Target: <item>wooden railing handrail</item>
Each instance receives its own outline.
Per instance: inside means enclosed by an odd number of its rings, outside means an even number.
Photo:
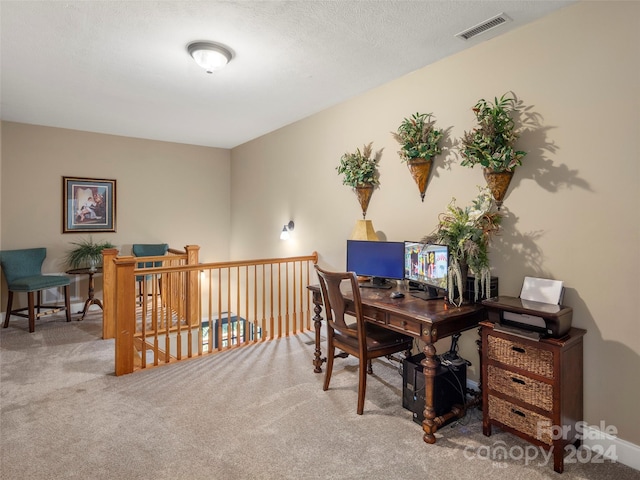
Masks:
[[[103,250],[103,275],[104,315],[103,338],[116,338],[116,375],[131,373],[135,369],[172,362],[294,334],[310,329],[312,302],[307,289],[313,270],[312,265],[318,262],[318,253],[292,257],[204,263],[198,263],[199,246],[189,245],[183,250],[169,249],[170,255],[145,257],[119,256],[117,248]],[[161,261],[163,266],[139,268],[137,266]],[[148,279],[138,283],[135,279]]]
[[[115,338],[116,334],[116,310],[115,310],[117,294],[115,278],[116,278],[116,270],[114,260],[119,256],[119,250],[115,248],[111,248],[102,250],[103,264],[103,339]],[[197,253],[200,247],[199,246],[187,245],[182,250],[173,248],[168,249],[169,255],[158,257],[162,260],[180,260],[189,261],[189,256],[195,256],[195,263],[197,263]],[[131,257],[134,258],[150,258],[148,257]]]
[[[141,275],[151,273],[166,273],[184,271],[197,271],[209,269],[217,269],[262,265],[266,265],[287,263],[303,261],[310,261],[317,263],[317,254],[315,251],[312,255],[292,257],[286,257],[270,259],[249,260],[243,261],[229,261],[223,262],[203,263],[196,265],[164,266],[140,268],[135,268],[136,275]],[[145,262],[159,261],[166,258],[166,256],[150,256],[145,258]],[[137,259],[142,257],[134,257]],[[136,261],[142,263],[138,260]]]
[[[284,257],[268,259],[262,259],[239,261],[232,261],[208,263],[204,263],[197,266],[197,267],[212,268],[226,268],[240,266],[248,266],[268,264],[285,263],[304,261],[312,261],[317,264],[318,256],[317,252],[314,252],[310,255],[291,257]]]

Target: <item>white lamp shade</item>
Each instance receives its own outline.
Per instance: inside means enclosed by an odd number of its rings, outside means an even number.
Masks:
[[[280,234],[280,240],[289,240],[290,236],[290,232],[294,229],[294,223],[295,222],[291,221],[289,223],[284,225],[282,230]]]

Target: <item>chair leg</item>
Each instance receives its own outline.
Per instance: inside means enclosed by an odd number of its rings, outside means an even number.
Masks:
[[[328,390],[332,373],[333,366],[335,353],[335,346],[334,348],[333,343],[330,339],[328,343],[328,348],[326,366],[326,370],[324,383],[323,388],[324,391]]]
[[[4,323],[3,328],[7,328],[9,324],[9,321],[11,313],[12,303],[13,297],[13,293],[12,291],[8,291],[8,304],[7,306],[5,319]]]
[[[66,315],[66,321],[69,322],[71,321],[70,302],[69,285],[65,285],[64,288],[65,305]]]
[[[370,359],[368,359],[367,364],[367,373],[371,375],[373,374],[372,365],[372,360]]]
[[[323,388],[324,391],[328,390],[331,378],[334,360],[334,349],[331,349],[328,353],[327,358],[325,378]]]
[[[35,313],[34,296],[34,292],[29,292],[27,293],[28,299],[28,303],[29,325],[29,332],[32,333],[35,331]]]
[[[358,394],[357,415],[363,415],[365,396],[366,390],[367,370],[366,365],[370,363],[370,359],[359,358],[359,379]]]

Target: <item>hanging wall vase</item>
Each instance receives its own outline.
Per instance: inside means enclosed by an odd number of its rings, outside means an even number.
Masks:
[[[513,175],[512,171],[495,172],[487,168],[483,168],[484,177],[499,210],[501,208],[502,204]]]
[[[415,159],[417,160],[409,160],[407,163],[409,170],[419,189],[422,201],[424,202],[424,199],[429,175],[432,163],[432,160]]]
[[[370,184],[367,184],[355,187],[356,194],[362,210],[363,218],[364,219],[366,218],[366,214],[372,193],[373,193],[374,186]]]

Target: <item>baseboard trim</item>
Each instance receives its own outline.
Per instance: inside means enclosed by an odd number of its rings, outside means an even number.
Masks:
[[[629,467],[640,471],[640,446],[634,444],[619,438],[596,427],[587,425],[582,428],[583,441],[583,445],[594,453],[594,459],[596,454],[603,455],[607,460],[623,464]],[[478,391],[478,382],[467,379],[467,388]]]
[[[640,471],[640,446],[624,440],[602,431],[602,430],[593,426],[586,426],[583,431],[584,438],[583,441],[584,446],[612,461],[620,463]]]

